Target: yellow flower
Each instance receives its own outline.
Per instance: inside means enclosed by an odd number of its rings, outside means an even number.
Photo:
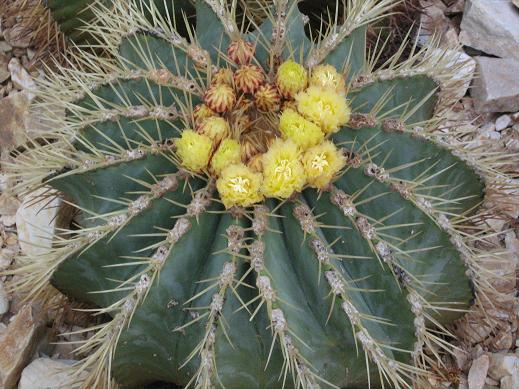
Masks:
[[[312,86],[296,95],[296,99],[298,110],[301,114],[321,127],[326,134],[337,132],[340,127],[348,123],[350,116],[350,108],[344,96],[334,91]]]
[[[228,122],[222,117],[214,116],[204,120],[197,129],[198,133],[205,135],[212,139],[216,146],[222,139],[227,138],[230,134],[230,127]]]
[[[291,60],[289,60],[282,63],[278,69],[276,80],[277,85],[284,98],[292,98],[299,92],[306,88],[308,81],[308,77],[306,69],[301,65]]]
[[[241,206],[246,207],[261,201],[263,197],[260,191],[262,180],[262,174],[254,172],[243,164],[239,163],[226,167],[222,172],[221,177],[217,180],[216,184],[221,200],[226,208],[230,208],[233,206]]]
[[[343,75],[338,72],[334,66],[326,64],[327,65],[319,65],[312,69],[310,80],[310,86],[314,86],[321,87],[327,89],[333,90],[341,94],[345,94],[345,79]]]
[[[234,164],[241,162],[241,157],[240,144],[236,141],[232,139],[224,139],[220,144],[217,150],[214,154],[211,163],[211,171],[217,175],[220,175],[223,169],[228,166]]]
[[[303,164],[309,185],[315,188],[323,188],[327,186],[341,168],[342,169],[346,163],[346,159],[331,141],[324,141],[324,142],[307,150],[303,157]]]
[[[324,135],[320,128],[315,124],[307,120],[292,109],[286,109],[282,114],[280,120],[279,129],[284,139],[290,139],[296,143],[300,147],[304,150],[310,147],[318,144],[323,141]]]
[[[176,138],[175,143],[177,150],[177,155],[180,157],[182,165],[188,169],[196,172],[200,172],[207,167],[211,155],[212,147],[212,141],[208,136],[199,134],[190,129],[187,129],[182,132],[181,138]]]
[[[262,160],[263,166],[264,180],[262,190],[265,195],[269,197],[287,198],[297,191],[301,191],[306,181],[304,169],[300,160],[300,152],[298,146],[291,140],[282,140],[278,138],[274,142],[269,149],[263,156]]]

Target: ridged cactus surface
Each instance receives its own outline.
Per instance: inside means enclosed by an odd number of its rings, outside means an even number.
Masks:
[[[100,5],[108,8],[112,5],[112,0],[44,0],[44,4],[51,12],[53,18],[58,24],[62,33],[63,33],[69,38],[77,43],[83,43],[87,39],[89,35],[84,33],[85,28],[95,19],[95,13],[92,8]],[[165,14],[175,15],[174,10],[176,8],[180,9],[182,8],[189,13],[192,13],[192,6],[189,0],[178,0],[165,2],[162,0],[145,0],[141,3],[149,7],[156,6],[158,11]],[[179,19],[182,20],[182,16],[180,15]]]
[[[202,388],[324,388],[411,387],[437,358],[423,347],[446,348],[446,328],[471,302],[471,252],[463,230],[466,216],[482,201],[483,183],[472,167],[432,136],[438,124],[435,114],[448,99],[453,60],[433,47],[420,49],[407,60],[396,59],[377,70],[366,56],[365,27],[390,9],[392,1],[349,1],[341,24],[332,23],[319,37],[307,37],[304,17],[293,0],[277,0],[263,9],[269,16],[258,26],[237,26],[232,2],[196,1],[196,28],[185,38],[176,33],[174,24],[152,7],[147,18],[139,7],[120,1],[96,12],[100,24],[92,28],[111,55],[102,58],[90,53],[77,54],[78,68],[63,68],[43,83],[42,107],[59,103],[68,110],[65,121],[56,118],[55,142],[35,146],[31,154],[20,156],[20,165],[40,161],[30,172],[36,186],[41,179],[77,207],[76,227],[58,234],[52,253],[37,261],[26,257],[26,266],[16,271],[25,275],[19,286],[38,294],[49,281],[64,294],[95,305],[108,319],[78,351],[88,353],[76,368],[90,373],[76,376],[83,388],[107,385],[113,379],[122,387],[138,388],[155,380]],[[222,204],[217,184],[225,173],[217,174],[208,165],[196,171],[187,167],[180,154],[179,140],[189,128],[197,130],[196,107],[215,105],[207,91],[216,84],[220,68],[235,72],[231,88],[238,100],[214,115],[229,122],[236,141],[249,131],[264,131],[263,118],[268,116],[275,142],[283,138],[277,128],[280,115],[291,109],[306,117],[297,96],[284,95],[279,68],[289,61],[297,63],[311,76],[323,64],[331,65],[347,83],[338,95],[351,112],[337,130],[325,134],[344,164],[325,184],[307,185],[283,198],[259,191],[260,200],[242,208],[238,202]],[[236,72],[247,64],[233,60],[229,46],[244,42],[255,48],[253,58],[243,58],[261,69],[261,82],[275,86],[280,106],[264,113],[253,105],[241,111],[240,98],[254,101],[256,92],[244,93],[236,85]],[[263,168],[252,164],[252,155],[241,156],[243,167],[267,180],[267,159],[262,156]],[[233,114],[254,116],[255,121],[237,136]],[[269,143],[253,145],[267,155]]]

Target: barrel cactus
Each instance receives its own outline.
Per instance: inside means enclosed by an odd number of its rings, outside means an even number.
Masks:
[[[178,33],[177,24],[152,5],[115,0],[109,9],[100,4],[93,10],[97,19],[90,29],[103,53],[75,50],[70,64],[54,71],[39,85],[39,109],[48,109],[53,130],[21,151],[12,167],[24,191],[49,188],[43,197],[60,196],[77,210],[72,226],[57,231],[51,252],[37,258],[21,257],[11,287],[28,292],[28,299],[45,297],[52,286],[72,298],[92,304],[92,313],[104,318],[85,343],[78,346],[73,384],[83,388],[118,386],[136,388],[156,381],[201,388],[322,388],[410,387],[426,379],[442,354],[450,351],[448,326],[473,302],[473,290],[482,283],[474,243],[478,238],[469,226],[484,194],[484,175],[494,172],[489,160],[446,142],[449,133],[439,131],[443,111],[452,102],[457,84],[466,80],[454,77],[460,64],[432,40],[429,46],[414,50],[407,59],[398,53],[379,68],[374,68],[379,50],[366,48],[366,29],[391,9],[392,0],[349,0],[342,14],[323,19],[323,28],[316,34],[304,29],[307,20],[294,0],[261,1],[260,8],[266,16],[260,23],[247,16],[237,19],[236,1],[196,0],[196,26],[187,25],[187,37]],[[63,118],[55,115],[57,106],[67,111]]]

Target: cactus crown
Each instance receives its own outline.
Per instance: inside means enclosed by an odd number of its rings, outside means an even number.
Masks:
[[[110,6],[93,8],[98,22],[89,28],[104,53],[75,49],[70,65],[56,70],[41,84],[39,108],[46,109],[53,129],[42,141],[30,143],[13,166],[25,189],[46,185],[63,194],[79,211],[75,228],[59,230],[51,252],[40,258],[22,258],[15,287],[29,292],[29,297],[49,296],[49,282],[66,294],[97,305],[96,313],[110,316],[77,351],[85,357],[76,365],[75,381],[83,388],[112,385],[113,377],[122,386],[134,387],[157,380],[203,388],[358,387],[385,385],[404,389],[428,375],[427,368],[441,353],[449,351],[447,327],[473,299],[471,284],[484,290],[474,241],[482,238],[467,231],[483,193],[481,174],[496,180],[499,161],[452,146],[450,134],[439,131],[442,112],[452,101],[457,83],[466,81],[452,78],[460,66],[452,55],[435,47],[436,40],[402,60],[399,52],[377,69],[378,49],[366,56],[366,27],[389,11],[393,0],[352,0],[311,40],[305,32],[305,17],[294,0],[259,2],[238,26],[236,2],[196,1],[196,29],[187,24],[188,37],[178,34],[175,20],[160,13],[152,3],[147,6],[117,0]],[[67,111],[65,119],[53,115],[56,106]]]

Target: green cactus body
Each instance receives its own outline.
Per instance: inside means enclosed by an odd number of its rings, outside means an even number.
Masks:
[[[233,21],[233,10],[217,1],[196,1],[196,26],[189,41],[177,34],[173,26],[157,12],[151,22],[135,7],[116,1],[109,16],[104,8],[96,15],[107,29],[100,37],[110,55],[107,59],[88,54],[77,57],[82,68],[63,68],[43,84],[42,105],[62,102],[68,118],[56,123],[55,142],[33,147],[33,152],[19,156],[21,165],[40,160],[30,173],[36,186],[40,180],[63,193],[80,211],[80,229],[60,234],[51,253],[14,271],[25,276],[18,286],[39,294],[49,282],[67,295],[96,305],[110,317],[78,351],[90,353],[75,368],[89,370],[87,377],[76,375],[83,388],[108,385],[112,376],[121,387],[139,387],[158,380],[201,388],[375,387],[384,383],[398,388],[411,387],[413,381],[425,376],[432,355],[426,355],[422,348],[432,344],[447,348],[440,335],[472,300],[471,280],[466,274],[475,255],[461,229],[471,211],[481,202],[484,184],[461,152],[456,156],[434,136],[437,125],[434,115],[439,99],[438,82],[448,86],[450,78],[444,56],[434,54],[435,48],[424,48],[409,59],[376,71],[365,57],[365,25],[383,15],[392,1],[352,1],[343,25],[332,25],[316,44],[305,35],[304,18],[293,1],[273,1],[268,19],[252,32],[243,35]],[[269,198],[248,208],[223,208],[211,175],[190,172],[180,164],[171,140],[193,125],[193,110],[202,100],[215,68],[226,62],[225,51],[235,39],[257,42],[255,63],[261,66],[268,77],[274,77],[278,64],[290,58],[311,68],[321,63],[331,64],[346,75],[352,115],[349,122],[329,138],[348,155],[347,164],[323,191],[309,188],[284,200]]]
[[[53,19],[59,24],[61,31],[69,38],[77,43],[84,43],[88,40],[89,34],[85,34],[85,29],[95,17],[95,13],[92,8],[100,5],[104,7],[108,7],[112,4],[112,0],[45,0],[43,4],[51,11]],[[156,7],[157,11],[165,14],[171,12],[171,15],[175,15],[173,8],[166,6],[164,1],[160,0],[146,0],[141,3],[148,7]],[[192,7],[189,0],[175,1],[175,7],[182,8],[189,13],[192,13]],[[181,14],[178,20],[182,21]]]

